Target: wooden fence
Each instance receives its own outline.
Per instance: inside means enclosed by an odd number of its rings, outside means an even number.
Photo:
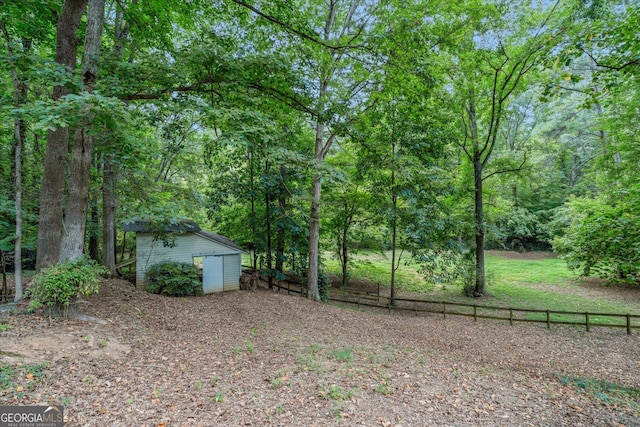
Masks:
[[[390,315],[393,311],[402,312],[409,315],[417,316],[423,313],[441,314],[445,319],[449,316],[462,316],[472,318],[476,321],[480,319],[490,319],[508,321],[512,324],[516,322],[543,323],[549,328],[553,325],[569,325],[584,326],[588,332],[595,327],[624,328],[629,336],[633,329],[640,329],[640,315],[636,314],[605,313],[591,312],[572,312],[553,310],[514,308],[473,304],[457,303],[422,299],[394,298],[393,304],[389,296],[371,294],[369,293],[331,289],[328,301],[346,304],[352,304],[358,307],[369,307],[387,310]],[[289,294],[302,294],[306,293],[304,285],[296,280],[274,280],[272,285],[279,291],[285,291]]]
[[[508,321],[512,324],[516,322],[543,323],[549,328],[552,324],[585,326],[588,333],[594,327],[603,327],[622,328],[626,329],[627,334],[631,334],[632,329],[640,329],[640,315],[612,313],[584,312],[515,308],[450,302],[419,299],[395,298],[393,305],[390,296],[376,296],[346,292],[331,292],[330,301],[343,303],[354,304],[360,307],[374,307],[386,309],[390,313],[395,310],[411,313],[416,317],[420,313],[442,314],[443,318],[450,316],[459,316],[470,317],[477,321],[477,319],[490,319]]]

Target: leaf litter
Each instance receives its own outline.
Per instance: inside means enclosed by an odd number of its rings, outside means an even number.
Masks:
[[[68,319],[49,321],[38,314],[5,313],[2,323],[10,326],[0,333],[0,368],[15,373],[0,390],[0,405],[29,405],[64,404],[68,426],[511,426],[640,426],[640,334],[626,335],[620,330],[599,329],[589,333],[576,328],[519,324],[512,326],[498,322],[380,314],[320,303],[260,288],[256,292],[236,291],[198,297],[170,298],[148,294],[119,279],[102,282],[100,293],[86,301],[85,314],[105,320],[104,325]],[[28,370],[29,365],[42,367],[38,374]],[[597,384],[611,384],[610,388],[596,388]]]

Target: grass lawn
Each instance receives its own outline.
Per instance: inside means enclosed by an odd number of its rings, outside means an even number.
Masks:
[[[640,290],[624,289],[615,286],[597,285],[592,281],[582,279],[568,269],[564,261],[549,254],[540,253],[516,254],[506,252],[488,251],[486,259],[488,298],[476,299],[464,296],[459,285],[434,286],[426,283],[417,270],[418,266],[414,262],[402,263],[397,274],[397,289],[402,291],[421,292],[420,298],[425,299],[505,307],[563,311],[640,314]],[[383,254],[368,252],[354,256],[358,262],[351,271],[352,278],[387,285],[390,280],[390,253]],[[326,270],[331,273],[340,274],[339,262],[329,258],[325,263]],[[592,320],[599,322],[598,318]]]

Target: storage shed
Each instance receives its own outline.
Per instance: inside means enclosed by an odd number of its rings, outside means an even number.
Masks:
[[[193,263],[202,267],[203,292],[208,293],[239,289],[240,276],[242,272],[241,256],[244,252],[242,248],[228,238],[218,234],[200,229],[198,224],[190,220],[175,221],[159,227],[152,225],[149,221],[139,220],[134,220],[123,224],[123,231],[136,233],[136,287],[144,287],[147,268],[162,261],[170,261],[188,263]]]

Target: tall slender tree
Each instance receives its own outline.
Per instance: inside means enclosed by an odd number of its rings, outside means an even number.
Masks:
[[[526,86],[525,77],[536,69],[544,55],[553,44],[559,30],[557,18],[561,15],[560,4],[540,6],[540,10],[531,9],[511,2],[499,2],[485,5],[483,12],[489,14],[480,18],[473,32],[467,34],[467,41],[464,45],[465,52],[455,60],[462,66],[459,87],[463,103],[462,124],[464,128],[464,138],[458,145],[472,166],[474,202],[474,215],[475,285],[472,294],[477,297],[486,295],[485,261],[484,252],[486,230],[483,193],[483,184],[486,179],[500,173],[512,172],[518,168],[501,169],[485,172],[493,155],[509,101]]]
[[[23,119],[17,116],[14,119],[14,159],[13,178],[15,186],[15,227],[14,250],[14,278],[15,294],[14,301],[17,303],[23,300],[22,259],[22,245],[23,227],[22,204],[22,180],[23,150],[26,126]],[[25,100],[27,92],[27,83],[19,77],[17,64],[15,62],[16,54],[12,45],[12,39],[3,20],[0,24],[0,29],[5,37],[11,70],[13,89],[13,102],[14,108],[18,109]],[[23,53],[29,52],[31,43],[28,39],[23,39],[22,47]]]

